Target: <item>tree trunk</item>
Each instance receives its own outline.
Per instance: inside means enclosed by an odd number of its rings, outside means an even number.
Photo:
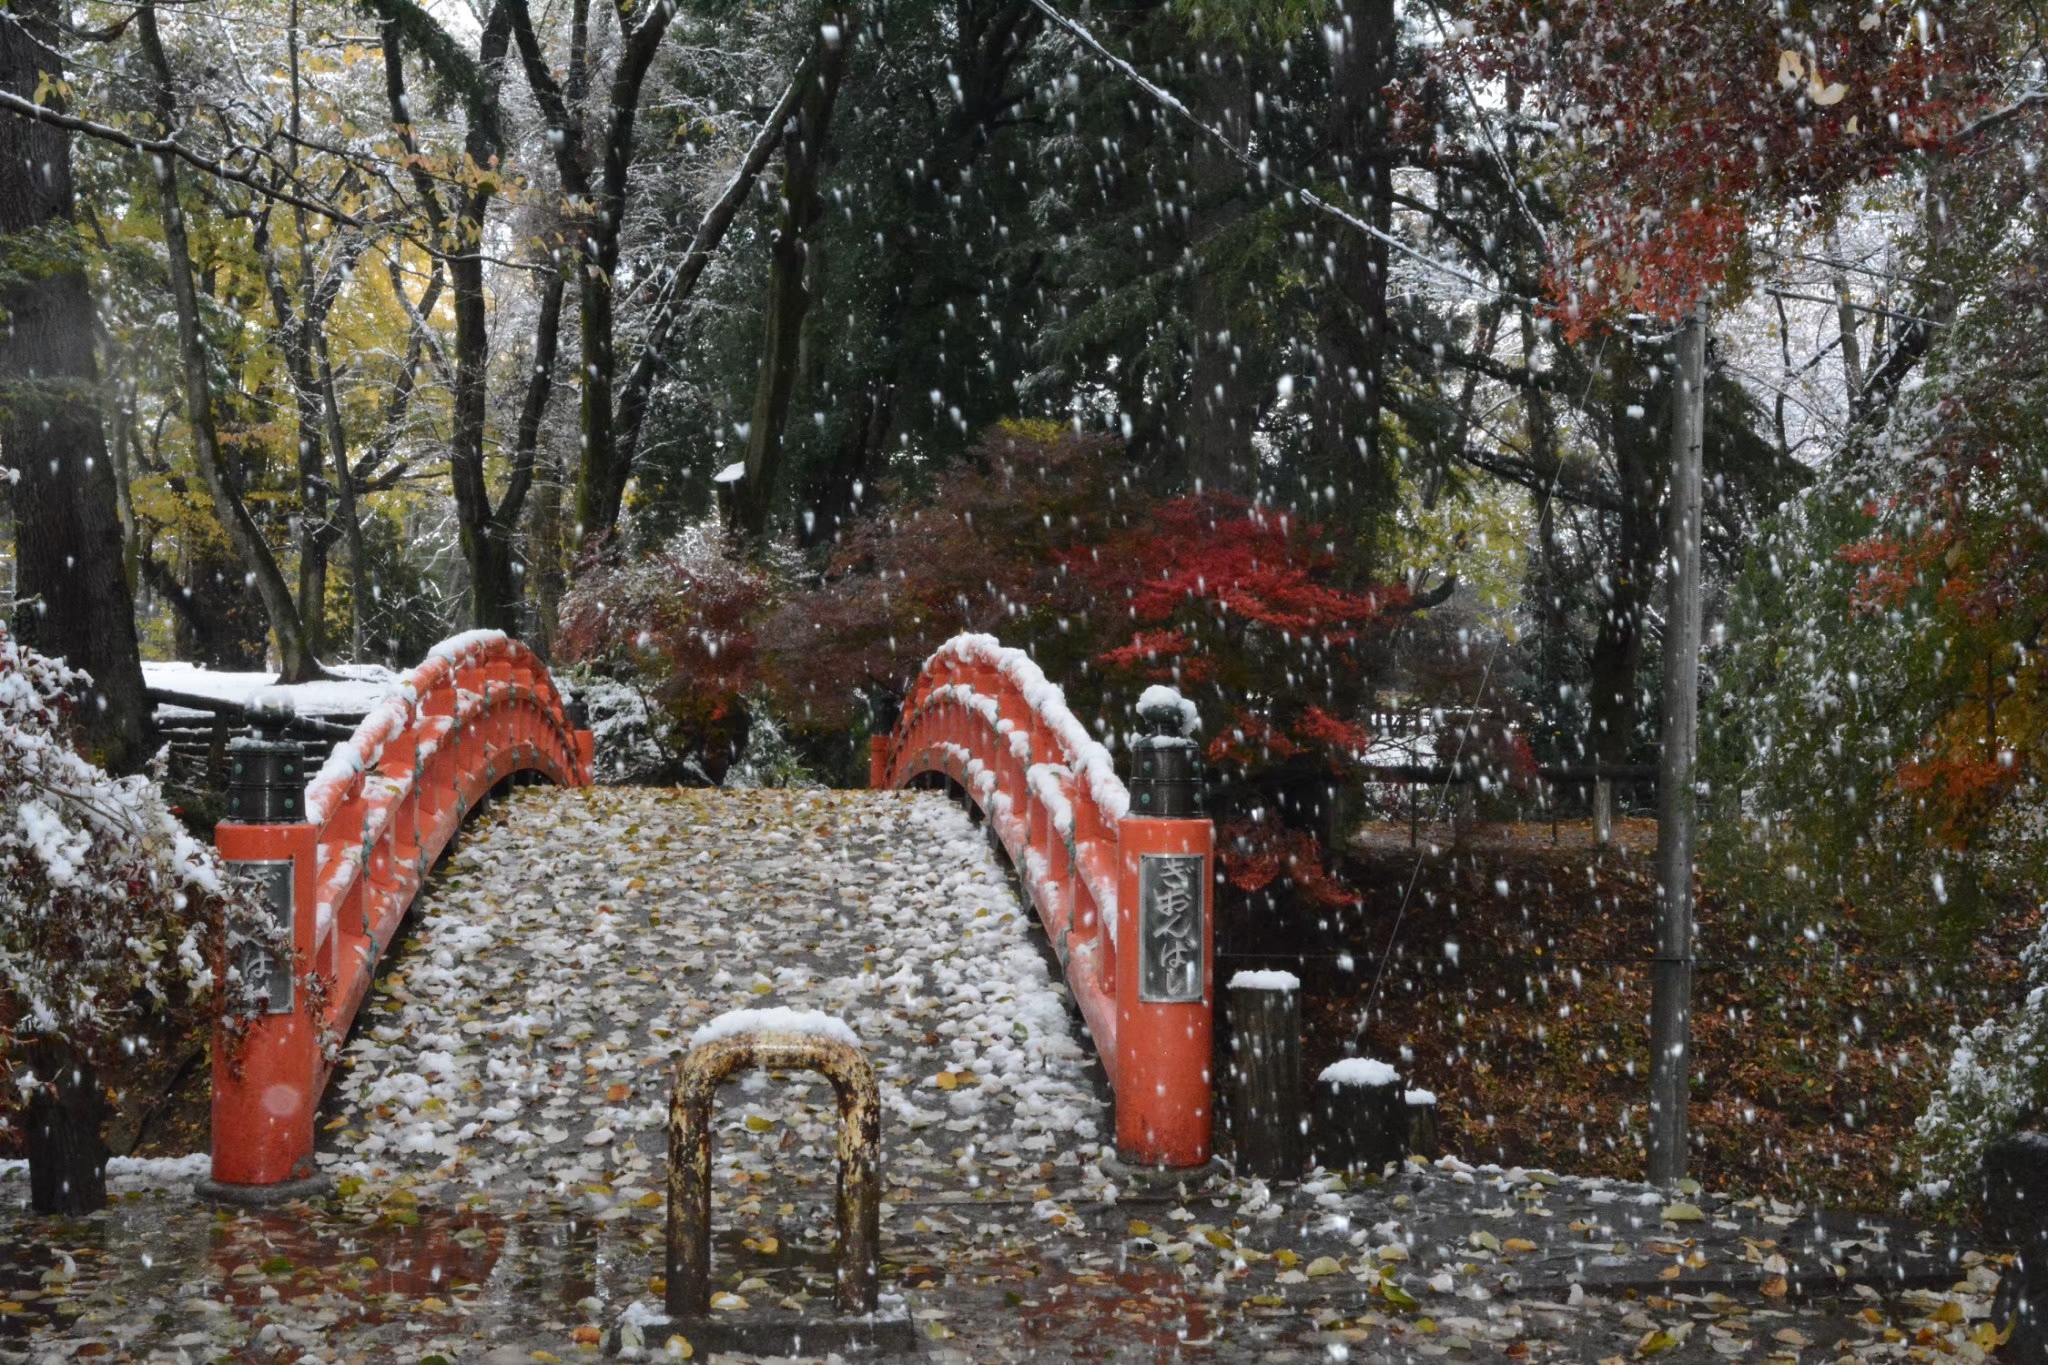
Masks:
[[[89,755],[113,772],[131,772],[144,762],[148,721],[130,585],[126,575],[115,466],[105,446],[92,337],[93,303],[86,275],[61,248],[36,267],[32,250],[20,265],[0,258],[0,306],[6,321],[0,336],[0,458],[21,477],[12,491],[19,590],[34,603],[18,613],[17,633],[25,642],[92,675],[92,688],[77,711]],[[7,118],[0,137],[0,254],[38,233],[63,241],[73,208],[68,134],[42,124]],[[14,15],[44,11],[36,4],[0,16],[0,87],[34,98],[42,75],[61,76],[61,62]]]
[[[806,494],[806,517],[801,526],[800,542],[806,549],[832,542],[857,517],[861,501],[888,464],[887,440],[893,421],[895,386],[889,378],[871,377],[862,382],[852,398],[845,436],[841,440],[836,458],[813,471]]]
[[[794,121],[784,140],[785,173],[771,255],[763,345],[743,477],[732,489],[728,510],[728,524],[749,542],[758,544],[766,538],[781,459],[781,439],[795,377],[803,319],[810,302],[804,279],[807,233],[819,214],[818,188],[831,116],[854,38],[853,14],[843,11],[830,14],[823,28],[837,37],[821,40],[816,80],[804,89]]]
[[[357,492],[341,420],[330,355],[323,329],[318,339],[318,364],[324,424],[332,460],[331,476],[335,487],[338,529],[346,549],[350,586],[349,656],[352,663],[364,662],[364,619],[370,592]]]
[[[263,535],[230,482],[218,442],[205,344],[200,331],[197,293],[173,157],[151,158],[158,190],[158,207],[167,253],[168,276],[177,316],[193,455],[219,520],[261,596],[280,658],[280,683],[299,683],[324,676],[302,626],[292,592]],[[174,133],[177,99],[152,3],[138,10],[140,42],[158,83],[155,95],[159,121],[166,136]]]
[[[109,1157],[104,1139],[106,1107],[93,1066],[59,1039],[39,1038],[28,1044],[29,1061],[40,1084],[29,1095],[25,1113],[26,1143],[30,1177],[31,1207],[37,1214],[87,1215],[103,1209],[106,1203],[105,1168]]]
[[[1380,447],[1388,335],[1387,296],[1388,250],[1383,240],[1343,226],[1329,246],[1334,268],[1323,280],[1328,302],[1320,309],[1315,377],[1310,410],[1317,459],[1308,472],[1312,486],[1335,487],[1345,540],[1339,545],[1342,583],[1353,587],[1373,580],[1379,567],[1378,529],[1392,502],[1394,469]],[[1334,81],[1338,96],[1335,134],[1337,168],[1364,198],[1362,217],[1384,232],[1391,226],[1392,193],[1386,151],[1390,120],[1383,91],[1392,77],[1397,32],[1393,0],[1365,0],[1335,57]]]
[[[491,185],[455,186],[452,214],[443,204],[441,187],[417,164],[411,172],[424,209],[446,251],[455,323],[453,404],[449,458],[462,549],[470,572],[471,624],[517,633],[521,603],[510,529],[494,516],[485,475],[489,348],[488,314],[483,253]],[[457,55],[446,34],[414,15],[411,22],[427,24],[440,47],[429,55],[445,78],[459,75],[482,86],[466,104],[465,152],[476,166],[493,165],[503,146],[494,89],[510,37],[510,7],[494,5],[479,41],[479,59],[472,65]],[[414,152],[401,46],[402,23],[388,13],[383,35],[387,102],[403,146]]]

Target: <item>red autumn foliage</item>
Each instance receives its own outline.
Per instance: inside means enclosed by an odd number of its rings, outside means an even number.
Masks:
[[[1500,80],[1551,128],[1544,190],[1569,226],[1550,240],[1545,282],[1555,314],[1574,339],[1601,321],[1638,311],[1669,320],[1738,268],[1749,224],[1790,207],[1813,212],[1848,188],[1889,172],[1902,155],[1946,146],[1999,94],[1997,53],[2020,16],[2007,3],[1933,5],[1872,10],[1799,4],[1778,12],[1739,0],[1705,0],[1676,12],[1659,0],[1487,0],[1471,13],[1472,35],[1447,47],[1444,60],[1467,78]]]
[[[684,532],[652,552],[630,560],[598,553],[581,565],[574,587],[562,600],[556,650],[560,659],[618,677],[634,677],[673,725],[680,752],[700,759],[714,778],[722,774],[746,727],[745,696],[762,682],[756,621],[777,595],[774,575],[745,562],[714,529],[700,527]]]
[[[1219,831],[1219,855],[1227,881],[1242,892],[1264,892],[1283,876],[1298,898],[1317,908],[1357,905],[1361,899],[1358,892],[1327,872],[1321,843],[1310,831],[1286,828],[1271,822],[1246,819],[1227,822]]]

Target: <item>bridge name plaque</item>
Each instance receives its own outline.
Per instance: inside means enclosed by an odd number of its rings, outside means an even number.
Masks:
[[[243,943],[239,964],[244,980],[263,983],[256,991],[266,998],[265,1014],[291,1014],[295,1008],[293,960],[289,954],[280,956],[259,944]],[[295,909],[295,886],[294,863],[291,859],[274,860],[228,860],[228,866],[251,880],[289,941],[293,932]]]
[[[1199,1003],[1205,998],[1204,927],[1206,889],[1202,856],[1174,854],[1142,854],[1140,869],[1139,1000],[1148,1003]]]

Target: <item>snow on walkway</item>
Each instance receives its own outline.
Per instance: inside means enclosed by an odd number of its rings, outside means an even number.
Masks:
[[[697,1026],[731,1008],[776,1006],[827,1011],[852,1026],[883,1080],[885,1178],[896,1195],[944,1184],[986,1197],[1043,1186],[1056,1167],[1073,1167],[1059,1183],[1099,1191],[1109,1120],[1057,983],[1030,937],[1033,927],[980,831],[944,797],[911,793],[529,788],[465,837],[452,863],[429,887],[415,932],[366,1012],[329,1100],[324,1166],[374,1183],[402,1177],[424,1196],[441,1184],[502,1194],[584,1194],[621,1215],[629,1204],[659,1202],[673,1064]],[[773,1169],[805,1190],[801,1235],[829,1237],[834,1102],[822,1077],[750,1074],[728,1084],[714,1144],[718,1190]]]

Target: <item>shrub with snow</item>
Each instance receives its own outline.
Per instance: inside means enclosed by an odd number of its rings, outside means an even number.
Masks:
[[[657,780],[688,779],[692,765],[716,783],[745,747],[749,714],[747,696],[759,682],[757,624],[778,598],[794,564],[779,561],[756,565],[734,550],[716,523],[705,523],[684,529],[654,552],[631,559],[598,556],[580,565],[575,585],[561,603],[560,659],[629,687],[645,699],[648,741],[668,754],[668,771]],[[617,739],[639,742],[630,728]],[[593,727],[600,719],[593,703]]]
[[[1942,1088],[1935,1090],[1915,1127],[1920,1173],[1905,1201],[1910,1205],[1950,1205],[1974,1200],[1983,1151],[1990,1142],[2040,1120],[2048,1107],[2048,926],[2020,955],[2029,988],[2022,1001],[1967,1030],[1955,1027],[1953,1048]]]
[[[84,676],[19,644],[0,626],[0,1037],[14,1089],[31,1104],[58,1067],[75,1076],[114,1067],[144,1038],[199,1027],[207,1011],[245,991],[240,973],[229,967],[226,992],[216,974],[248,941],[276,947],[266,914],[228,872],[213,850],[190,838],[146,775],[115,779],[74,752],[65,733],[66,695]]]

